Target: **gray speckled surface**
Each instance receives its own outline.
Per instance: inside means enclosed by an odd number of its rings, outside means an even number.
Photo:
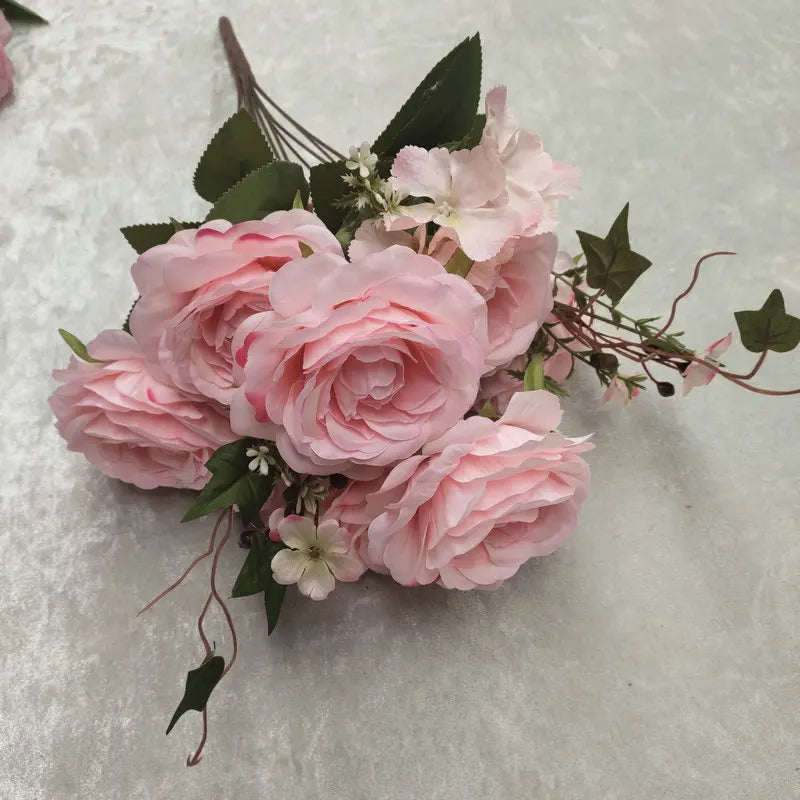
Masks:
[[[490,594],[400,589],[377,577],[340,588],[322,605],[289,598],[279,630],[267,642],[258,599],[234,601],[242,660],[214,694],[207,758],[192,771],[181,765],[199,735],[199,716],[187,716],[166,740],[164,726],[182,690],[184,672],[199,656],[193,625],[206,588],[201,574],[143,619],[134,613],[205,546],[208,524],[178,524],[188,497],[167,491],[147,494],[103,478],[60,445],[46,405],[50,369],[68,357],[55,329],[60,324],[85,338],[121,319],[133,294],[127,271],[132,255],[116,229],[123,224],[199,213],[189,175],[210,134],[233,108],[233,91],[215,31],[220,4],[177,0],[161,3],[35,1],[53,25],[19,30],[10,50],[18,71],[17,96],[0,113],[0,416],[0,521],[0,797],[4,800],[230,798],[469,798],[586,800],[768,800],[800,797],[800,538],[798,534],[798,401],[755,397],[718,382],[680,402],[647,395],[624,410],[599,406],[599,394],[587,377],[568,402],[567,433],[597,430],[593,490],[578,533],[557,555],[526,567],[500,591]],[[731,329],[733,309],[758,306],[772,284],[783,288],[789,308],[800,309],[797,86],[800,81],[795,0],[729,3],[521,0],[379,3],[229,0],[223,8],[233,19],[256,71],[286,106],[323,137],[343,146],[375,134],[425,71],[461,36],[480,28],[485,44],[485,85],[506,81],[522,120],[542,134],[552,153],[581,167],[585,193],[563,207],[563,242],[574,245],[573,228],[603,229],[628,199],[634,243],[657,263],[629,298],[634,311],[662,311],[699,255],[718,246],[738,250],[739,258],[711,264],[681,318],[700,347]],[[799,383],[797,354],[768,359],[763,379],[774,386]],[[223,585],[231,583],[243,553],[231,547],[221,565]],[[229,645],[217,618],[213,634],[224,653]],[[729,361],[745,367],[750,358],[736,346]]]

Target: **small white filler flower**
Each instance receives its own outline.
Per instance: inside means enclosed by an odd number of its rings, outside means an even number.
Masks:
[[[252,459],[249,464],[249,471],[257,471],[263,476],[267,476],[269,472],[270,466],[274,464],[274,460],[270,453],[266,445],[259,445],[261,446],[248,448],[246,451],[246,456]]]
[[[364,565],[351,547],[348,535],[335,519],[328,519],[315,526],[313,520],[305,516],[291,515],[278,522],[277,530],[282,540],[287,546],[274,556],[271,563],[274,581],[283,585],[297,584],[300,592],[314,600],[322,600],[334,589],[335,580],[354,581],[364,572]]]
[[[378,156],[371,152],[369,143],[365,141],[359,147],[351,146],[349,150],[349,159],[344,163],[347,169],[353,171],[357,171],[362,180],[368,178],[375,168],[378,160]]]

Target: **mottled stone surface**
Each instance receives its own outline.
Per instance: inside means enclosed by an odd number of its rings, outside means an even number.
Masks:
[[[182,762],[199,737],[199,716],[189,714],[166,739],[165,725],[182,691],[185,670],[199,658],[193,623],[207,589],[203,572],[143,619],[135,611],[174,578],[207,540],[209,523],[178,524],[189,495],[140,492],[104,478],[62,447],[46,404],[51,368],[67,360],[55,328],[60,324],[86,339],[121,320],[134,294],[127,271],[132,255],[116,228],[131,222],[196,217],[204,207],[191,190],[191,170],[212,132],[233,109],[234,96],[215,28],[219,3],[29,0],[54,23],[49,28],[19,28],[9,51],[19,73],[16,98],[0,112],[0,420],[0,548],[0,795],[4,800],[232,798],[587,800],[779,800],[800,796],[800,538],[798,534],[798,401],[754,396],[718,382],[684,400],[645,395],[627,409],[600,407],[598,389],[586,375],[567,402],[566,432],[597,431],[592,494],[578,532],[560,553],[526,567],[500,591],[490,594],[401,589],[378,577],[340,588],[322,605],[289,596],[279,630],[267,641],[258,598],[233,601],[242,658],[212,698],[210,743],[202,765],[187,771]],[[520,115],[556,156],[581,166],[585,193],[563,207],[563,244],[574,247],[574,227],[602,231],[628,199],[634,245],[656,263],[629,298],[635,313],[663,311],[702,252],[721,247],[738,251],[739,258],[711,263],[680,318],[699,347],[730,330],[733,309],[758,306],[774,284],[800,310],[797,7],[795,0],[731,3],[520,0],[381,3],[229,0],[223,8],[233,19],[256,71],[283,104],[319,134],[341,146],[373,136],[430,66],[459,38],[480,28],[485,44],[485,88],[504,80]],[[798,356],[768,358],[763,382],[780,386],[799,383]],[[221,583],[230,587],[243,553],[232,546],[222,557]],[[216,617],[212,634],[225,655],[231,644]],[[728,362],[748,369],[751,357],[736,345]]]

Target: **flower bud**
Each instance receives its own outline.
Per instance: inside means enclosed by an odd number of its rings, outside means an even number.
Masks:
[[[659,394],[663,397],[672,397],[675,393],[675,388],[673,384],[667,381],[660,381],[656,383]]]

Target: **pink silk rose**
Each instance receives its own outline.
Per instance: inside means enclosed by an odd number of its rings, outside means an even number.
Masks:
[[[253,313],[270,310],[269,285],[274,273],[286,263],[301,256],[300,242],[315,251],[342,255],[341,245],[317,217],[305,210],[273,212],[262,220],[235,224],[220,219],[207,222],[199,228],[179,231],[167,242],[143,253],[132,268],[132,274],[141,295],[131,315],[130,328],[149,360],[157,364],[164,375],[183,391],[229,404],[233,392],[231,341],[238,325]]]
[[[487,368],[491,369],[507,363],[516,356],[526,351],[540,327],[547,319],[553,307],[553,295],[551,285],[551,273],[557,249],[557,240],[554,234],[549,233],[538,236],[510,241],[496,258],[489,261],[474,263],[467,275],[467,279],[486,301],[488,314],[488,332],[490,351],[487,357]]]
[[[487,352],[486,304],[464,279],[447,273],[440,263],[403,246],[394,246],[352,264],[333,254],[318,254],[289,263],[271,279],[270,296],[273,310],[252,316],[239,327],[234,340],[236,390],[231,405],[231,422],[236,433],[275,440],[286,462],[299,473],[324,474],[339,472],[356,479],[372,477],[378,469],[403,459],[455,424],[474,403]]]
[[[401,462],[391,471],[379,489],[368,494],[366,515],[375,517],[367,527],[367,564],[387,570],[398,583],[411,586],[437,582],[449,589],[493,588],[512,575],[531,557],[547,555],[556,549],[576,526],[578,510],[589,489],[589,467],[579,455],[592,447],[585,438],[569,439],[556,432],[562,416],[557,397],[543,390],[515,394],[499,422],[476,416],[461,421],[440,438],[424,446],[421,453]],[[349,506],[345,497],[338,504]],[[350,491],[361,491],[356,483]]]
[[[173,386],[162,382],[152,375],[140,349],[132,336],[122,331],[106,330],[88,344],[89,354],[104,363],[88,363],[72,358],[67,369],[53,371],[54,378],[63,384],[48,399],[57,419],[56,427],[71,451],[83,453],[91,463],[105,474],[145,489],[160,487],[201,489],[210,475],[204,465],[216,448],[237,438],[231,432],[228,421],[212,404],[187,397]]]
[[[14,70],[13,65],[5,51],[5,49],[12,37],[12,30],[1,9],[0,12],[0,101],[12,93],[13,87]]]

